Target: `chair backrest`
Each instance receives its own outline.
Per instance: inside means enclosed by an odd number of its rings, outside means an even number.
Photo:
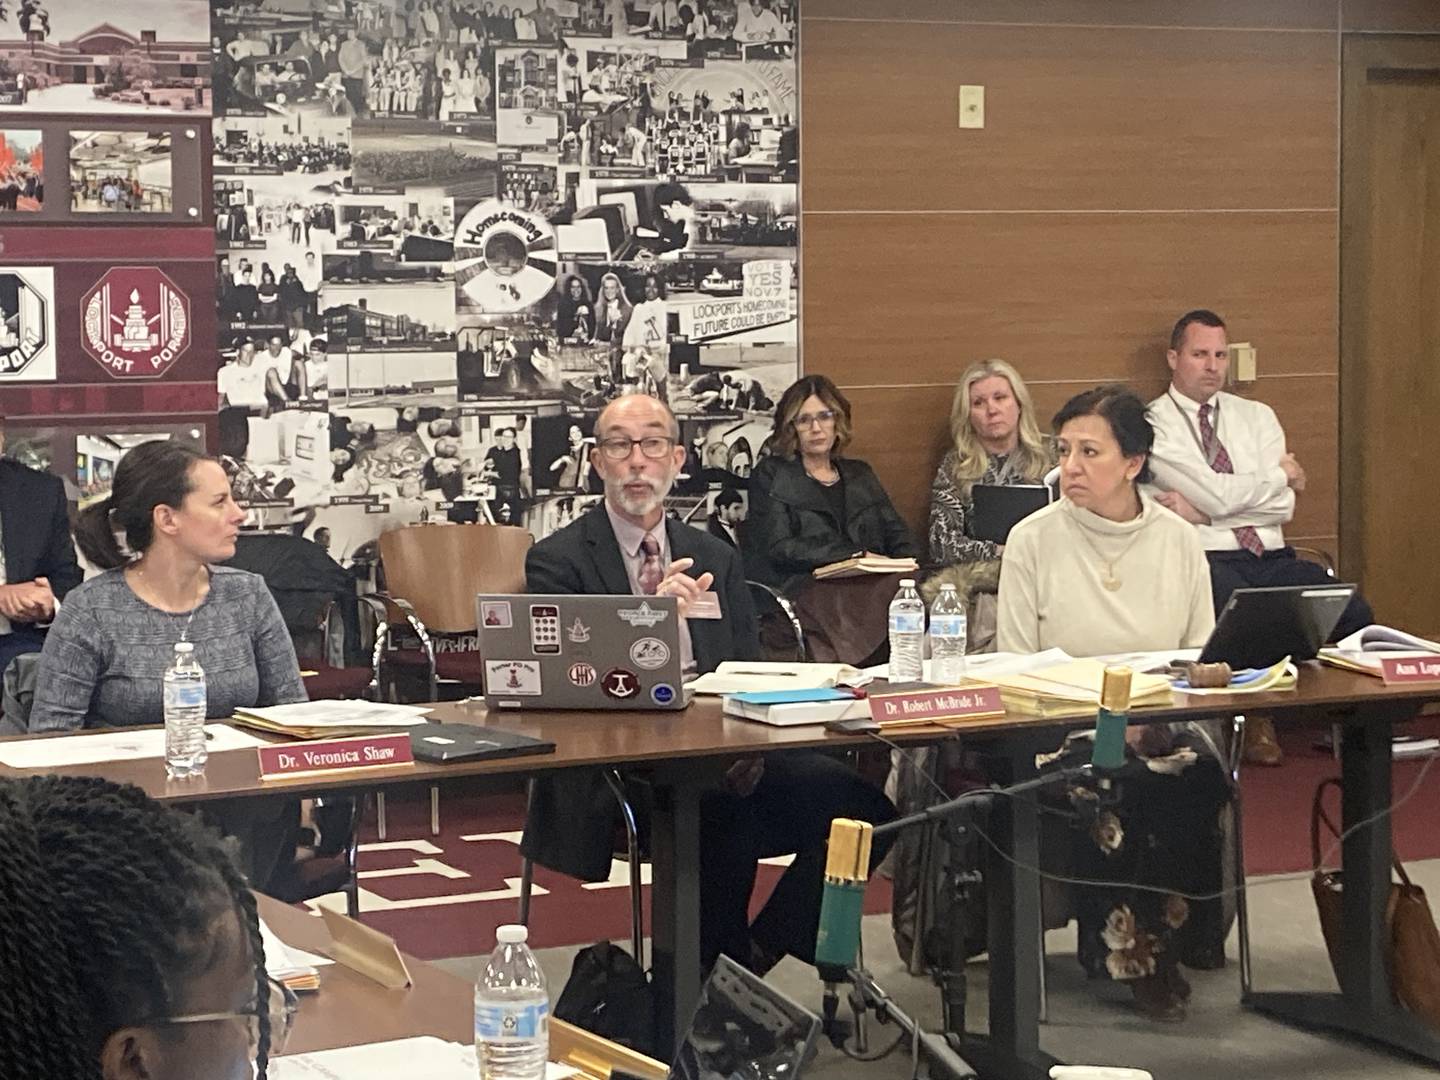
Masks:
[[[803,630],[792,606],[779,592],[760,582],[748,581],[747,585],[757,617],[762,660],[778,662],[802,662],[807,660],[807,649]]]
[[[528,531],[520,527],[483,524],[421,524],[385,531],[378,540],[388,593],[411,602],[419,619],[429,630],[448,633],[462,633],[476,630],[475,596],[479,593],[523,593],[525,589],[525,556],[534,540]]]

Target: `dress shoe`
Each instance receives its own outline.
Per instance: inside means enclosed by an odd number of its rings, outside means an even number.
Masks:
[[[1183,1021],[1186,1016],[1186,1004],[1164,974],[1158,974],[1131,981],[1136,1008],[1143,1015],[1155,1021],[1171,1023]]]
[[[1253,717],[1246,720],[1244,731],[1244,761],[1249,764],[1269,767],[1280,766],[1283,762],[1283,753],[1277,739],[1273,723],[1268,717]]]

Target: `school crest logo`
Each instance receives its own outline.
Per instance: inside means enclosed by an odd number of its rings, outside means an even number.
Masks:
[[[54,269],[47,267],[0,267],[0,381],[54,380],[56,376],[54,310]]]
[[[82,346],[114,378],[153,378],[164,374],[191,344],[190,300],[163,271],[153,267],[116,267],[106,272],[82,298]]]

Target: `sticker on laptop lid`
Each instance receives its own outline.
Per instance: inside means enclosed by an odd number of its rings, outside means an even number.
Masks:
[[[583,623],[581,619],[577,616],[566,632],[568,640],[573,644],[581,644],[589,642],[591,634],[590,628]]]
[[[659,683],[654,686],[650,692],[650,696],[655,703],[659,705],[667,705],[671,703],[675,700],[675,690],[671,685],[664,683]]]
[[[669,611],[661,609],[651,608],[647,602],[642,600],[638,607],[632,608],[622,608],[617,611],[618,617],[632,627],[642,627],[650,628],[668,618]]]
[[[670,660],[671,650],[665,642],[655,637],[645,637],[637,640],[630,646],[629,657],[635,665],[643,670],[655,670],[665,665]]]
[[[485,660],[485,684],[488,692],[493,695],[539,696],[542,692],[540,664],[536,661],[522,660]]]
[[[507,601],[481,601],[481,618],[483,627],[495,629],[507,629],[512,627],[511,603]]]
[[[593,686],[598,678],[598,672],[592,664],[583,662],[578,662],[569,666],[567,677],[571,684],[581,688]]]
[[[530,635],[532,652],[538,655],[557,655],[561,653],[559,607],[551,604],[530,604]]]
[[[640,690],[639,678],[637,674],[628,670],[619,668],[611,668],[601,679],[601,688],[607,696],[623,700],[636,696]]]

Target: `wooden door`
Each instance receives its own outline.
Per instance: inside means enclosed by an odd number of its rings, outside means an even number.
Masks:
[[[1344,577],[1359,582],[1379,621],[1433,637],[1440,636],[1440,38],[1358,37],[1346,40],[1343,56],[1341,227],[1341,533]]]

